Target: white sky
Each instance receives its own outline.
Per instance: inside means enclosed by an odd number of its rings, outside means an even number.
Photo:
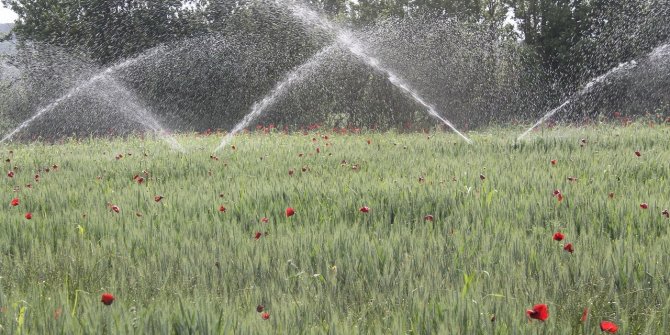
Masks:
[[[13,22],[16,20],[17,16],[14,12],[6,8],[2,5],[0,5],[0,23],[8,23]]]

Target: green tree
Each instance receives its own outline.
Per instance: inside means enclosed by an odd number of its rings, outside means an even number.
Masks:
[[[182,1],[178,0],[146,1],[116,0],[1,0],[5,4],[19,15],[14,31],[19,39],[35,41],[64,47],[68,49],[83,52],[93,59],[102,64],[110,63],[122,58],[134,55],[159,44],[196,34],[198,25],[192,24],[199,19],[195,11],[184,7]]]

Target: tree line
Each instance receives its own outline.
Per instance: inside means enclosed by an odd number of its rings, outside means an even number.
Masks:
[[[400,57],[380,44],[379,49],[396,68],[405,68],[411,79],[426,82],[419,86],[447,114],[463,123],[474,118],[473,126],[495,120],[502,121],[533,116],[564,98],[592,78],[602,74],[620,63],[641,57],[670,39],[670,2],[663,0],[400,0],[392,1],[306,0],[307,4],[340,24],[398,46]],[[134,76],[128,76],[127,85],[137,90],[147,103],[161,110],[165,119],[187,124],[194,129],[214,124],[223,128],[248,111],[248,107],[293,69],[330,42],[326,33],[309,33],[299,22],[283,19],[287,14],[267,0],[172,0],[150,1],[122,0],[1,0],[19,16],[13,31],[21,46],[34,49],[37,44],[56,46],[90,60],[92,64],[102,67],[137,56],[158,45],[192,45],[190,41],[211,44],[211,52],[199,53],[197,48],[174,52],[171,58],[160,60],[160,68],[171,68],[171,73],[158,75],[145,67],[132,68]],[[341,85],[289,92],[294,100],[284,99],[275,108],[284,112],[268,116],[263,122],[282,123],[307,123],[326,122],[395,126],[420,119],[416,104],[393,92],[393,88],[379,75],[362,66],[343,62],[336,69],[325,69],[323,76],[330,82],[339,81]],[[444,52],[437,58],[414,61],[427,67],[447,66],[454,71],[441,76],[406,65],[414,48],[430,42]],[[598,97],[607,108],[622,108],[620,87],[614,87],[611,94]],[[661,95],[650,102],[631,107],[631,113],[644,112],[638,109],[668,103],[668,98]],[[412,38],[418,39],[415,45],[402,45]],[[602,112],[602,106],[589,109],[590,113]],[[370,119],[370,115],[385,115],[383,120]],[[58,82],[49,89],[58,92]],[[311,85],[325,85],[317,79]],[[444,22],[440,26],[426,22]],[[227,43],[217,45],[222,38]]]

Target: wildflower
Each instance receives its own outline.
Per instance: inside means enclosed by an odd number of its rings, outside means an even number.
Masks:
[[[285,210],[286,217],[290,217],[294,215],[295,214],[295,210],[293,208],[289,207]]]
[[[225,213],[226,211],[226,207],[222,205],[221,205],[218,210],[219,210],[219,212]]]
[[[424,221],[433,221],[434,219],[433,215],[427,215],[424,217]]]
[[[265,307],[264,305],[258,305],[256,309],[258,313],[260,313],[264,311]]]
[[[586,321],[588,316],[588,308],[584,308],[582,315],[580,319],[580,323],[581,321],[582,323]]]
[[[111,293],[103,293],[101,297],[101,302],[106,305],[111,305],[113,302],[115,298],[114,297]]]
[[[568,252],[571,253],[575,252],[574,251],[573,244],[571,243],[569,243],[565,245],[563,249]]]
[[[267,312],[263,312],[261,315],[262,319],[264,320],[268,320],[270,318],[270,314]]]
[[[20,202],[19,198],[13,198],[10,203],[11,206],[14,207],[18,206],[20,203]]]
[[[365,206],[362,207],[358,210],[363,213],[368,213],[370,209],[369,207]]]
[[[647,203],[641,203],[640,206],[641,209],[648,209],[648,207],[649,207]]]
[[[618,327],[615,323],[608,321],[601,321],[600,323],[600,327],[601,331],[606,332],[612,334],[616,333],[618,331]]]
[[[564,234],[560,233],[561,232],[556,232],[553,236],[553,240],[558,241],[562,241],[564,238],[565,237]]]
[[[155,197],[154,195],[154,200],[155,202],[159,202],[163,199],[165,198],[161,195],[156,195]]]
[[[31,220],[32,218],[32,214],[31,212],[27,212],[25,215],[25,217],[27,220]]]
[[[527,316],[532,319],[536,319],[542,321],[546,321],[549,316],[548,312],[548,308],[546,304],[538,304],[533,307],[533,308],[526,311]]]

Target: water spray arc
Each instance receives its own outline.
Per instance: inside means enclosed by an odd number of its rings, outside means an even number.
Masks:
[[[591,92],[595,86],[600,84],[612,76],[619,73],[628,71],[637,67],[639,61],[632,60],[621,64],[602,75],[592,80],[570,98],[557,107],[548,112],[533,125],[520,135],[517,139],[517,141],[524,139],[527,135],[557,113],[572,103],[578,98]],[[656,57],[661,57],[670,53],[670,44],[665,44],[656,48],[645,57],[653,60]]]
[[[413,88],[403,79],[381,63],[379,60],[369,55],[360,41],[350,32],[338,26],[302,3],[288,0],[284,1],[280,0],[276,0],[279,5],[284,6],[290,10],[292,15],[305,24],[318,27],[323,30],[334,34],[337,42],[364,63],[379,72],[384,74],[391,83],[426,109],[429,114],[443,123],[468,143],[473,143],[470,139],[462,133],[448,120],[439,114],[434,106],[430,104]]]
[[[46,106],[40,109],[32,116],[23,122],[0,140],[1,144],[11,139],[14,135],[28,127],[36,120],[55,109],[64,102],[91,87],[95,84],[101,81],[110,80],[112,84],[119,84],[111,77],[116,72],[122,70],[139,62],[160,54],[165,54],[164,47],[160,46],[152,49],[137,57],[129,59],[107,68],[95,75],[87,79],[78,85],[72,88],[63,95]],[[167,133],[154,117],[147,110],[143,109],[135,112],[140,113],[143,120],[137,120],[142,124],[156,133],[161,137],[165,137]],[[183,148],[173,139],[165,139],[175,150],[183,151]]]
[[[297,2],[289,1],[276,1],[279,5],[287,7],[295,17],[305,24],[318,27],[323,30],[334,33],[336,37],[336,44],[343,47],[364,63],[379,72],[384,74],[391,83],[426,109],[430,115],[446,125],[468,143],[473,143],[470,139],[462,133],[448,120],[439,114],[434,106],[430,105],[420,94],[401,78],[389,69],[382,65],[379,60],[368,55],[359,41],[349,32],[337,26],[314,11]],[[236,134],[245,128],[281,95],[289,85],[301,78],[308,68],[312,67],[321,59],[324,54],[333,49],[334,45],[324,49],[309,60],[302,66],[291,72],[286,79],[279,84],[264,98],[259,102],[255,103],[251,112],[244,117],[222,141],[215,151],[222,149],[232,138]]]
[[[336,49],[336,45],[332,45],[324,48],[302,65],[296,68],[289,73],[286,78],[277,84],[270,93],[261,100],[253,105],[250,112],[226,135],[219,145],[214,151],[217,152],[226,146],[236,134],[243,130],[256,119],[282,95],[283,95],[290,86],[297,83],[303,79],[322,62],[323,58],[331,52]]]
[[[112,76],[108,76],[101,80],[104,80],[108,87],[114,89],[115,98],[124,101],[124,106],[120,106],[122,112],[127,118],[132,119],[146,128],[154,132],[160,139],[164,141],[174,150],[182,153],[186,152],[182,146],[181,146],[174,137],[169,135],[165,129],[149,110],[143,105],[141,99],[131,90],[127,88],[120,82]]]

